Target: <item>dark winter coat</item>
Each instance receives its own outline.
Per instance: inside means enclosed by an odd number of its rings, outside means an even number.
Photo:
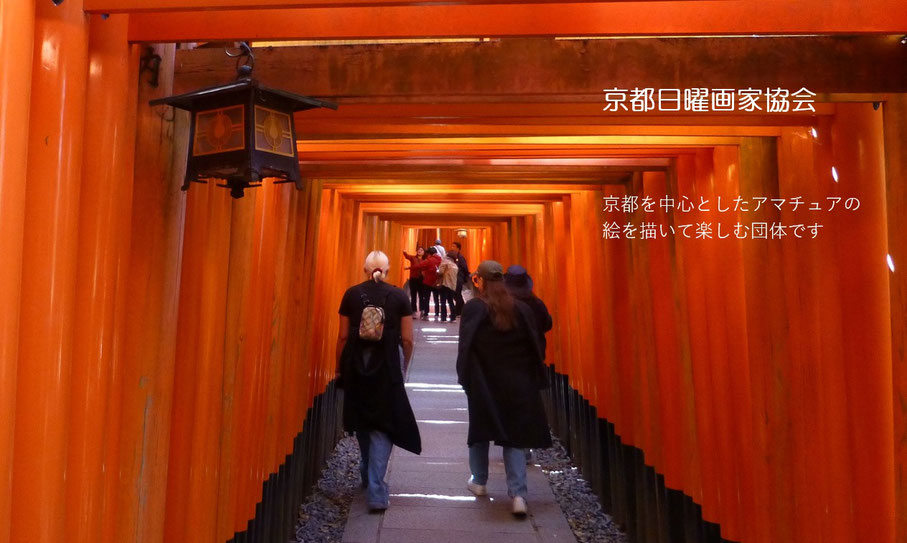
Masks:
[[[546,354],[546,347],[547,343],[545,334],[553,328],[553,321],[547,307],[541,299],[531,294],[522,296],[514,293],[515,298],[527,304],[533,312],[539,335],[539,341],[542,352],[543,358]]]
[[[341,354],[340,367],[340,385],[344,391],[343,419],[344,429],[349,432],[378,430],[387,434],[395,445],[415,454],[421,454],[421,439],[416,421],[405,391],[399,347],[401,339],[400,330],[400,310],[393,310],[398,306],[405,311],[403,318],[410,318],[409,300],[400,290],[385,284],[374,286],[367,283],[350,288],[345,297],[350,309],[350,327],[347,341]],[[382,340],[378,342],[365,341],[358,338],[359,318],[355,311],[360,311],[363,304],[357,302],[362,288],[383,289],[390,293],[385,306],[387,319]],[[374,302],[380,304],[379,297],[373,294]],[[349,294],[351,303],[346,299]]]
[[[461,318],[459,348],[457,363],[458,381],[467,393],[469,413],[468,445],[478,442],[493,441],[498,445],[521,448],[542,448],[551,446],[550,433],[539,390],[543,373],[543,352],[539,343],[533,312],[525,303],[515,300],[517,322],[513,330],[501,331],[493,328],[488,307],[482,299],[474,298],[465,304]]]
[[[469,283],[470,270],[469,272],[468,264],[466,259],[462,253],[458,253],[455,261],[458,267],[457,288],[461,288],[465,284]]]

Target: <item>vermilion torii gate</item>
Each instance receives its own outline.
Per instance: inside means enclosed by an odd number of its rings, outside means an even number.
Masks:
[[[197,0],[4,0],[0,11],[0,311],[0,475],[0,543],[71,541],[226,541],[234,537],[278,537],[295,505],[277,481],[309,481],[335,435],[332,387],[336,303],[367,248],[410,248],[421,228],[468,228],[470,258],[527,264],[556,315],[548,355],[573,401],[582,398],[669,488],[687,496],[726,539],[744,541],[890,541],[907,539],[907,502],[900,474],[905,464],[905,291],[907,183],[906,12],[899,1],[824,1],[484,2]],[[219,49],[176,49],[174,42],[251,40],[435,39],[436,43],[330,44],[259,49],[256,76],[287,89],[340,102],[340,110],[297,115],[301,172],[310,180],[305,192],[268,184],[239,201],[208,185],[178,191],[186,145],[185,118],[148,100],[231,79],[232,66]],[[602,196],[667,194],[696,196],[859,197],[862,213],[825,216],[825,231],[814,241],[602,240],[600,223],[634,218],[601,213]],[[805,87],[817,93],[814,113],[603,113],[603,87]],[[160,86],[152,88],[140,66],[146,43],[161,57]],[[786,211],[768,208],[741,221],[795,219]],[[579,455],[599,450],[575,434]]]

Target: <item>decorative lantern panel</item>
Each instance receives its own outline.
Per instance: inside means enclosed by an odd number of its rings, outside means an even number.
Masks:
[[[245,78],[233,83],[151,101],[151,105],[166,104],[192,112],[187,169],[182,189],[186,190],[191,182],[207,182],[211,180],[231,189],[231,195],[236,198],[242,197],[245,188],[258,186],[263,178],[275,178],[276,183],[291,182],[302,188],[298,164],[293,115],[296,111],[320,107],[338,108],[334,103],[263,86],[253,79]]]

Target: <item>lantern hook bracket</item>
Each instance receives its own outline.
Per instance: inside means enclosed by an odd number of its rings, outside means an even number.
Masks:
[[[159,84],[159,79],[160,65],[162,61],[162,57],[156,53],[154,48],[151,46],[147,46],[145,52],[140,58],[139,74],[140,75],[146,71],[151,72],[149,83],[152,88],[157,88]]]
[[[254,68],[254,56],[251,48],[247,42],[239,42],[239,51],[235,53],[232,53],[225,47],[225,53],[228,57],[237,59],[236,64],[237,79],[249,78]]]

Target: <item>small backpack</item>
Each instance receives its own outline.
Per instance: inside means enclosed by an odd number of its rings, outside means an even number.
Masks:
[[[386,299],[386,294],[380,305],[373,304],[365,293],[361,293],[361,298],[364,306],[361,315],[359,330],[359,339],[367,341],[381,341],[383,335],[385,320],[385,312],[383,306]]]

